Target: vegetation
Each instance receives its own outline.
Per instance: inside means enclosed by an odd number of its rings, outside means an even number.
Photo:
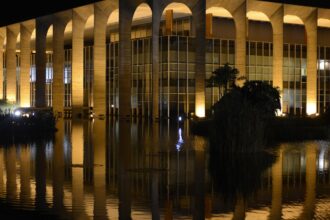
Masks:
[[[217,69],[213,72],[212,71],[212,75],[207,81],[207,87],[217,87],[218,89],[220,99],[224,94],[226,94],[230,88],[235,86],[235,82],[239,73],[237,69],[230,66],[228,62],[225,65]]]

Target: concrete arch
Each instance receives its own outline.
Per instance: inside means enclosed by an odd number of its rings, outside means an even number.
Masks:
[[[84,26],[84,44],[87,45],[93,45],[94,41],[94,14],[93,14],[88,17]]]
[[[143,22],[144,23],[151,23],[152,15],[152,10],[149,4],[145,3],[142,3],[135,9],[132,20],[132,25]]]
[[[304,21],[298,16],[296,15],[292,15],[288,14],[286,15],[285,15],[283,19],[284,23],[288,24],[303,25],[304,25]]]
[[[233,18],[233,16],[230,11],[229,11],[223,7],[213,6],[211,7],[206,10],[206,14],[211,14],[215,17],[232,18]]]
[[[3,28],[0,28],[0,60],[0,92],[0,99],[2,99],[4,98],[3,83],[2,83],[4,79],[3,62],[4,59],[3,54],[4,49],[5,51],[6,34],[6,28],[2,27]]]
[[[259,11],[248,11],[247,14],[247,19],[249,20],[262,21],[266,22],[270,22],[270,18],[264,13]]]
[[[52,51],[53,44],[52,46],[53,39],[53,25],[50,25],[47,31],[46,38],[46,51],[49,52],[47,51]]]
[[[318,21],[318,27],[330,28],[330,19],[323,18],[319,18]]]
[[[70,45],[72,42],[72,19],[65,24],[64,33],[64,45]]]

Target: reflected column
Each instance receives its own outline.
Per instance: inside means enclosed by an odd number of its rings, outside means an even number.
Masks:
[[[281,219],[282,215],[282,175],[283,153],[283,149],[279,149],[277,162],[272,166],[272,201],[269,219],[275,220],[280,219]]]
[[[58,213],[62,213],[63,208],[64,210],[63,199],[64,194],[63,190],[65,166],[64,161],[64,120],[61,119],[57,121],[57,126],[58,130],[55,135],[54,151],[53,168],[53,196],[54,208]]]
[[[77,219],[81,219],[85,216],[83,214],[84,208],[84,179],[83,173],[84,151],[84,135],[83,120],[72,120],[72,135],[71,139],[72,147],[72,200],[73,218]]]
[[[315,143],[309,143],[306,149],[306,190],[304,206],[303,208],[303,212],[300,219],[313,219],[314,213],[315,212],[316,194],[316,154],[317,148]]]
[[[46,156],[45,147],[46,149],[45,143],[42,141],[38,141],[36,145],[36,153],[35,166],[36,196],[36,200],[35,198],[36,204],[36,208],[38,209],[45,208],[46,206],[46,168],[47,170]]]
[[[21,182],[20,201],[25,205],[29,202],[31,194],[30,172],[30,160],[31,156],[30,147],[27,145],[22,145],[20,149],[20,180]]]
[[[159,123],[153,123],[152,126],[152,143],[150,147],[151,147],[152,163],[152,167],[151,167],[153,171],[151,175],[151,199],[152,203],[151,207],[152,215],[152,219],[156,219],[154,220],[160,219],[159,200],[159,181],[160,157],[159,150],[160,152],[159,137]]]
[[[119,202],[119,218],[124,220],[131,219],[131,191],[132,185],[131,180],[131,176],[128,169],[131,167],[131,135],[130,133],[131,127],[129,122],[123,120],[119,122],[119,141],[117,162],[118,166],[118,180]]]
[[[246,206],[244,197],[242,197],[244,196],[240,194],[238,195],[237,195],[235,207],[234,209],[233,220],[241,220],[245,219]]]
[[[93,138],[94,158],[94,219],[102,219],[106,218],[107,214],[106,207],[106,120],[94,120]]]
[[[0,195],[2,196],[4,194],[5,190],[4,175],[4,150],[1,145],[0,150]]]
[[[5,160],[6,166],[6,175],[7,179],[6,186],[7,196],[7,200],[10,202],[14,201],[16,198],[17,193],[16,178],[16,150],[14,146],[7,146],[6,150],[6,156]]]
[[[194,219],[204,219],[205,217],[205,146],[205,139],[201,137],[196,136],[195,138],[194,136],[195,158],[195,165],[194,163],[195,171],[194,169],[195,173],[194,172],[195,178],[194,186],[195,200],[193,218]]]

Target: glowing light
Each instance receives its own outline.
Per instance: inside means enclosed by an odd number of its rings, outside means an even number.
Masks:
[[[196,111],[196,116],[201,118],[205,117],[205,107],[203,106],[197,106]]]
[[[180,115],[178,118],[178,121],[182,122],[180,121],[182,121],[182,117]]]
[[[114,104],[111,104],[111,108],[114,108]]]
[[[306,111],[307,115],[312,116],[312,115],[316,115],[317,114],[316,103],[307,103],[307,109]]]
[[[318,65],[318,69],[321,70],[325,70],[328,65],[328,64],[329,63],[324,60],[319,60]]]
[[[16,110],[15,109],[14,114],[16,117],[22,116],[20,115],[22,114],[21,111],[17,110]]]
[[[181,150],[181,147],[184,142],[183,138],[182,137],[182,130],[180,127],[178,130],[178,142],[176,144],[176,150],[179,151]]]

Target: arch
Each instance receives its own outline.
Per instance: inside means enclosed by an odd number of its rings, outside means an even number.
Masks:
[[[303,20],[299,17],[295,15],[285,15],[283,19],[284,23],[290,24],[303,25],[304,25],[304,24]]]
[[[247,17],[249,20],[262,21],[266,22],[270,22],[270,20],[268,16],[264,13],[259,11],[250,11],[248,12],[247,13]]]
[[[320,18],[319,17],[317,24],[318,22],[318,26],[321,27],[330,28],[330,19]]]
[[[118,24],[119,22],[119,9],[117,9],[113,11],[110,15],[107,21],[107,25],[111,25]]]
[[[215,17],[232,18],[233,18],[232,14],[226,9],[222,7],[211,7],[206,10],[206,14],[211,14]]]
[[[21,33],[19,32],[16,39],[16,51],[20,51],[20,47],[21,37]]]
[[[72,41],[72,20],[68,21],[65,27],[64,34],[64,45],[66,46],[70,45],[71,47]]]
[[[162,20],[166,19],[165,18],[165,14],[167,10],[173,10],[173,15],[174,19],[177,18],[188,16],[191,16],[192,14],[192,13],[191,9],[186,5],[187,4],[174,2],[169,4],[164,8],[162,15]]]
[[[136,9],[133,15],[132,22],[133,25],[143,23],[151,23],[152,21],[152,11],[150,7],[147,3],[141,3]]]
[[[118,30],[119,24],[119,9],[117,9],[113,11],[108,18],[107,23],[107,27],[106,31],[107,35],[106,37],[107,41],[113,42],[115,41],[119,41],[119,36],[118,31],[116,31],[114,30]],[[111,33],[113,29],[113,31],[117,32],[117,33],[113,35]]]
[[[88,45],[92,45],[94,40],[94,32],[93,34],[94,28],[94,15],[92,15],[94,14],[90,15],[86,21],[84,29],[84,42],[88,44]]]
[[[53,33],[53,25],[50,25],[47,31],[46,38],[46,51],[52,51]]]

